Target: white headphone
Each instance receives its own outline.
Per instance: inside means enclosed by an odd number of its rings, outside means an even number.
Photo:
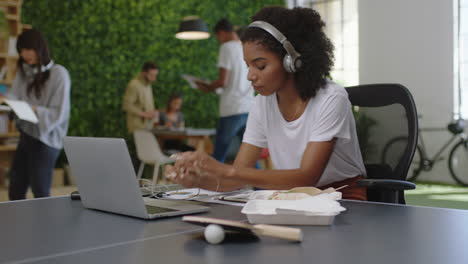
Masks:
[[[54,62],[53,60],[49,60],[51,61],[46,65],[41,65],[41,72],[44,72],[49,70],[54,66]],[[33,74],[37,74],[38,72],[38,71],[37,67],[31,67],[31,70]]]
[[[293,73],[297,71],[302,65],[302,61],[300,58],[301,54],[297,52],[293,46],[281,32],[268,22],[262,21],[254,21],[247,27],[255,27],[260,28],[266,31],[278,41],[280,42],[287,53],[283,59],[283,66],[286,71]]]

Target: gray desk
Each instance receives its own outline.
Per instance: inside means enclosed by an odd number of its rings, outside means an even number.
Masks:
[[[342,203],[348,210],[336,217],[333,226],[302,226],[305,237],[303,243],[292,243],[271,238],[263,238],[257,240],[243,236],[232,236],[222,245],[209,245],[199,236],[203,228],[182,222],[180,217],[148,221],[90,210],[82,208],[80,201],[72,201],[67,197],[61,197],[17,202],[0,203],[0,262],[35,263],[206,263],[355,263],[363,264],[368,263],[428,263],[468,263],[468,211],[460,210],[402,206],[346,201]],[[212,205],[212,211],[203,215],[236,220],[246,219],[240,212],[241,208],[222,205]]]

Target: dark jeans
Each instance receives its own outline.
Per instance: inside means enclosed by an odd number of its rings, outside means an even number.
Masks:
[[[248,114],[242,114],[229,116],[225,117],[221,117],[218,121],[216,132],[215,145],[213,156],[217,161],[224,162],[227,155],[229,145],[231,141],[235,136],[239,136],[242,140],[243,135],[245,131]]]
[[[16,200],[25,199],[28,188],[30,185],[35,198],[50,196],[50,190],[52,179],[53,170],[61,149],[53,148],[48,146],[36,139],[26,134],[21,132],[20,138],[9,175],[10,180],[9,187],[9,200]]]

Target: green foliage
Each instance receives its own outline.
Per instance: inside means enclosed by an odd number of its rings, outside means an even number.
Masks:
[[[205,20],[211,29],[219,19],[226,17],[237,25],[248,25],[251,16],[264,6],[273,4],[280,5],[284,4],[284,0],[238,0],[234,1],[206,0],[52,0],[38,1],[26,0],[23,5],[23,22],[29,24],[43,32],[48,40],[52,55],[56,62],[63,65],[69,70],[72,81],[72,103],[69,135],[86,136],[129,137],[126,130],[125,115],[121,106],[122,99],[127,83],[138,73],[143,62],[153,59],[160,67],[160,74],[154,86],[154,91],[156,107],[163,108],[170,93],[176,91],[184,93],[184,111],[187,126],[196,127],[214,127],[218,113],[218,97],[213,94],[204,94],[191,88],[179,75],[186,73],[210,79],[216,78],[218,73],[216,66],[219,45],[213,35],[210,39],[194,41],[179,40],[174,37],[182,17],[190,15],[197,15]]]

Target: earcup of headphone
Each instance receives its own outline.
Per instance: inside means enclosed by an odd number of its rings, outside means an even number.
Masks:
[[[283,66],[286,71],[292,73],[296,72],[302,65],[302,60],[298,57],[297,56],[294,60],[289,54],[286,54],[283,59]]]
[[[295,68],[294,64],[290,55],[288,54],[286,54],[283,59],[283,66],[286,71],[290,73],[294,73],[296,69]]]
[[[296,57],[296,59],[294,61],[294,65],[295,71],[296,71],[302,67],[302,59],[301,61],[300,57]]]

